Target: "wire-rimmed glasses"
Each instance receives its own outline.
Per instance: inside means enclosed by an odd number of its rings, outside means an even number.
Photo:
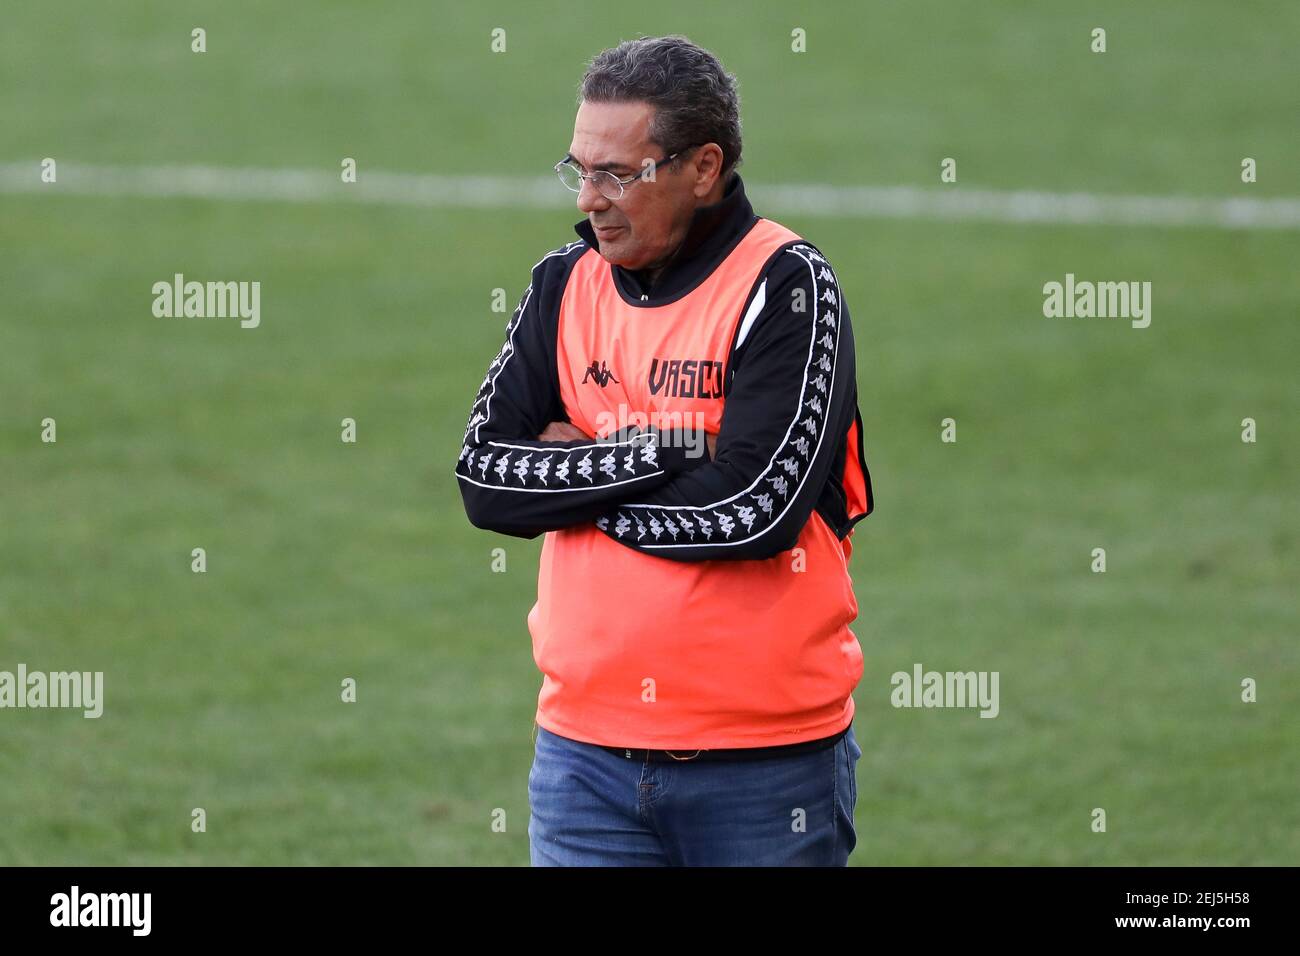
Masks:
[[[625,187],[639,180],[651,178],[660,166],[671,161],[685,151],[685,148],[670,155],[626,179],[620,179],[610,171],[600,170],[590,173],[585,173],[573,165],[574,158],[568,153],[554,168],[562,184],[572,192],[580,192],[583,179],[590,180],[595,188],[606,198],[612,201],[619,201],[624,195]]]

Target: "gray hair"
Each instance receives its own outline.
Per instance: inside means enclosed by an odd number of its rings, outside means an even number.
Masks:
[[[647,102],[655,109],[649,133],[651,141],[670,155],[694,145],[715,142],[723,151],[722,181],[726,181],[741,162],[742,140],[736,77],[727,73],[714,55],[679,34],[660,37],[644,37],[623,42],[598,54],[589,65],[579,87],[578,102]]]

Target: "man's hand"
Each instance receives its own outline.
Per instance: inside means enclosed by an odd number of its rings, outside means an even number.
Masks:
[[[589,438],[585,433],[569,422],[552,421],[546,427],[542,433],[536,437],[538,441],[565,441]]]
[[[710,460],[716,460],[715,450],[717,438],[715,434],[709,433],[706,432],[705,436],[706,444]]]

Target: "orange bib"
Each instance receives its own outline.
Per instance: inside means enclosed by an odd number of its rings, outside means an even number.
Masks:
[[[814,510],[793,549],[765,560],[680,562],[632,550],[589,524],[546,533],[540,560],[538,598],[528,617],[535,662],[544,675],[536,717],[542,727],[572,739],[608,745],[686,750],[780,745],[831,736],[852,722],[852,691],[862,675],[863,655],[849,624],[859,612],[848,571],[849,551]],[[725,401],[722,393],[729,354],[745,305],[763,267],[780,247],[801,237],[777,223],[760,218],[710,276],[682,298],[658,307],[637,307],[624,302],[615,286],[610,264],[590,248],[571,270],[560,307],[556,354],[561,396],[570,422],[599,438],[630,424],[719,432]],[[865,510],[866,490],[857,468],[856,422],[850,432],[844,480],[851,514]]]

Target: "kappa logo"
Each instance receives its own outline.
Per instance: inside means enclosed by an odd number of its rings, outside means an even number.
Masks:
[[[620,384],[619,380],[613,376],[612,372],[607,367],[605,361],[598,363],[594,361],[588,367],[580,384],[585,384],[589,378],[592,379],[603,388],[612,380],[615,384]]]

